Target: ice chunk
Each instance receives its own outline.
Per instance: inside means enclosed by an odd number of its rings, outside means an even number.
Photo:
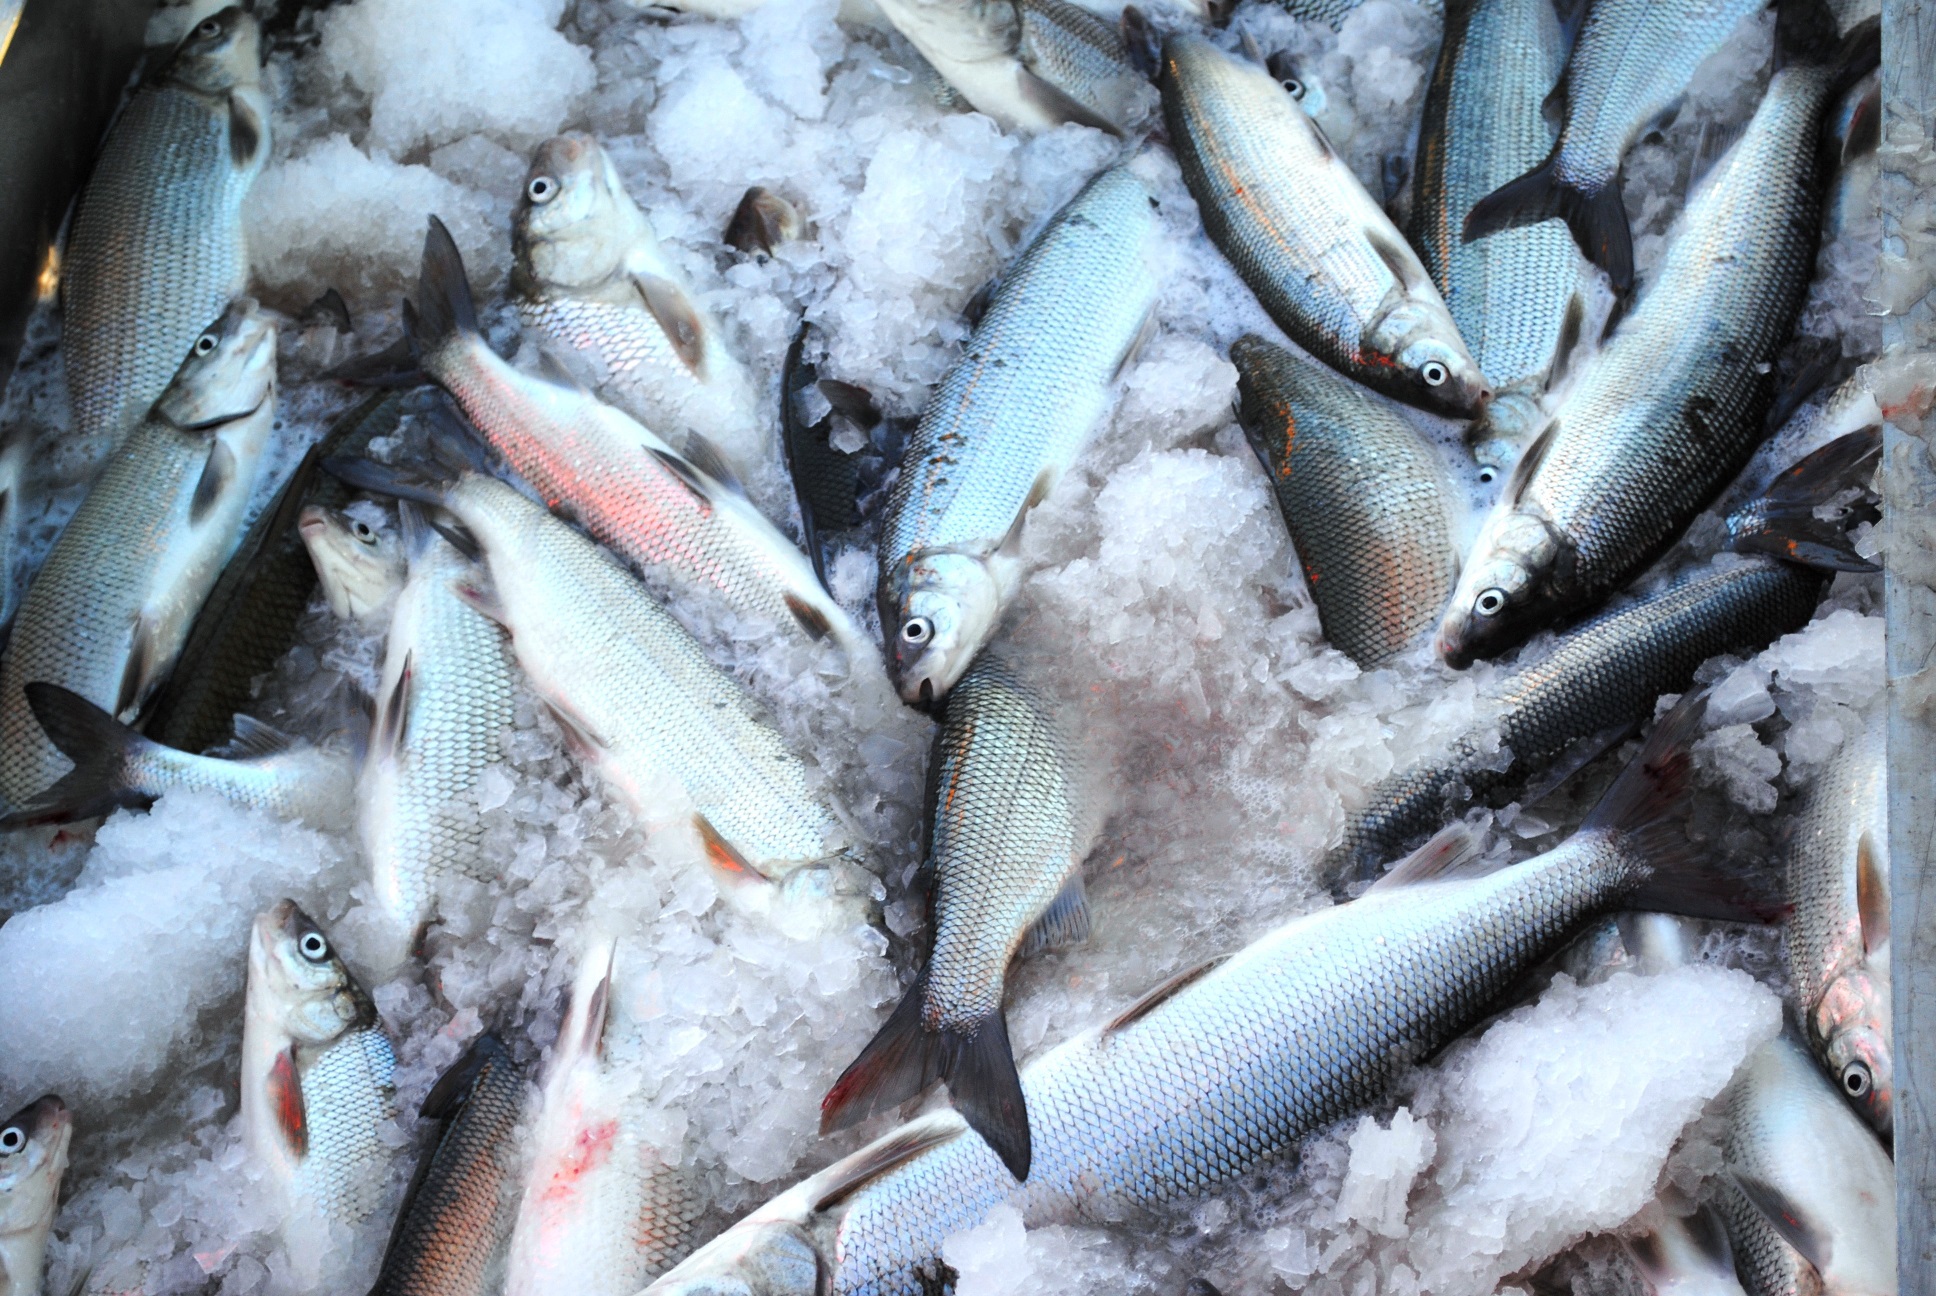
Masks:
[[[1338,1201],[1338,1216],[1342,1222],[1363,1224],[1371,1232],[1387,1238],[1404,1238],[1409,1231],[1406,1224],[1407,1200],[1417,1177],[1431,1162],[1437,1145],[1432,1130],[1403,1106],[1395,1112],[1388,1128],[1382,1128],[1371,1116],[1361,1118],[1349,1141],[1351,1161]]]

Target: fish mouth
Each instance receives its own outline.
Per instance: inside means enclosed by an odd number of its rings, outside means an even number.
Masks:
[[[1471,647],[1462,636],[1448,630],[1441,630],[1436,639],[1435,646],[1438,655],[1447,666],[1455,670],[1465,670],[1471,666],[1475,658]]]
[[[298,523],[298,534],[306,539],[321,535],[329,530],[329,521],[327,515],[316,505],[305,506],[299,516]]]

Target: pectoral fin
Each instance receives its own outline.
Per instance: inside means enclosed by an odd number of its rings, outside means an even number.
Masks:
[[[634,283],[644,303],[685,365],[699,378],[704,379],[704,359],[705,339],[704,326],[695,306],[685,291],[671,281],[655,276],[634,276]]]

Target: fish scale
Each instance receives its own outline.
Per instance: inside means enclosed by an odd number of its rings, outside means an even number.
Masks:
[[[315,1055],[300,1072],[308,1145],[294,1180],[296,1194],[311,1201],[328,1218],[351,1224],[364,1219],[381,1204],[393,1149],[382,1137],[382,1128],[396,1116],[393,1092],[395,1061],[392,1045],[380,1025],[351,1029]]]

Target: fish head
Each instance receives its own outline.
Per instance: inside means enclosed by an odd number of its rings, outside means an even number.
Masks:
[[[308,504],[299,515],[298,528],[332,612],[340,618],[360,619],[388,605],[404,583],[404,561],[395,539],[363,519],[344,511]]]
[[[821,1258],[805,1223],[773,1209],[796,1195],[791,1193],[739,1222],[649,1285],[642,1296],[816,1296],[830,1288]]]
[[[1872,956],[1870,962],[1849,970],[1829,984],[1813,1014],[1813,1026],[1823,1043],[1821,1054],[1834,1083],[1852,1105],[1885,1140],[1893,1137],[1893,1066],[1890,979]]]
[[[1520,390],[1498,391],[1467,429],[1465,439],[1479,472],[1480,482],[1489,483],[1507,478],[1523,450],[1538,434],[1549,418],[1533,394]]]
[[[273,399],[276,381],[276,324],[252,298],[234,299],[223,313],[195,339],[171,383],[153,407],[156,415],[183,430],[211,429],[256,412]]]
[[[184,37],[163,74],[167,81],[204,94],[220,95],[238,87],[258,85],[262,60],[259,20],[239,6],[230,6],[201,20]]]
[[[1365,339],[1365,350],[1392,368],[1388,383],[1394,395],[1431,412],[1454,418],[1474,418],[1492,396],[1489,383],[1461,339],[1448,311],[1434,291],[1430,297],[1409,297],[1395,303],[1374,326]]]
[[[52,1222],[62,1177],[67,1165],[72,1128],[70,1113],[60,1098],[48,1094],[18,1111],[0,1125],[0,1235],[46,1225]]]
[[[925,706],[940,701],[960,678],[998,623],[1004,598],[1001,583],[987,561],[973,555],[954,552],[928,552],[911,555],[880,599],[880,611],[888,648],[888,669],[903,700]]]
[[[353,1027],[371,1024],[375,1019],[374,1007],[325,934],[293,900],[285,899],[255,919],[251,937],[247,994],[247,1013],[297,1044],[320,1045],[335,1039]]]
[[[543,142],[535,151],[513,220],[514,274],[521,291],[533,296],[544,285],[583,288],[605,283],[624,268],[628,253],[643,235],[650,236],[649,224],[630,197],[610,157],[593,135],[572,131]]]
[[[1487,521],[1463,570],[1441,623],[1436,644],[1441,658],[1455,669],[1464,669],[1476,660],[1493,657],[1525,641],[1549,619],[1542,593],[1551,574],[1569,553],[1541,517],[1504,502]]]

